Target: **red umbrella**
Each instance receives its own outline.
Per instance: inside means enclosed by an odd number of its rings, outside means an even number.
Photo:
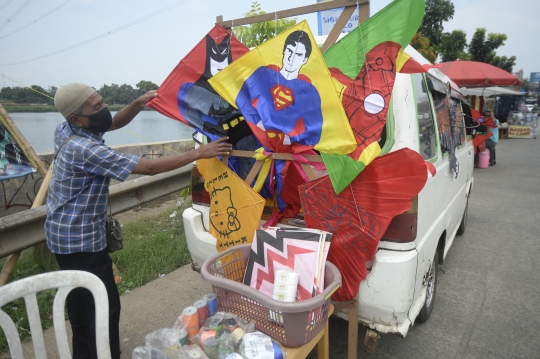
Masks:
[[[477,87],[500,86],[511,86],[521,84],[521,81],[515,76],[502,69],[487,63],[472,61],[464,61],[456,60],[435,65],[437,68],[455,82],[458,86]]]

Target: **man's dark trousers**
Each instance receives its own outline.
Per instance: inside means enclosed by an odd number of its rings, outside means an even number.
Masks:
[[[120,300],[117,287],[115,283],[112,268],[112,261],[109,256],[107,248],[99,252],[82,252],[63,255],[64,254],[55,254],[57,260],[59,265],[62,270],[78,270],[90,272],[100,278],[105,285],[108,294],[109,310],[109,336],[112,359],[120,359],[119,329],[120,311]],[[76,288],[70,292],[67,298],[68,315],[71,325],[73,333],[73,359],[96,359],[95,312],[94,300],[91,292],[83,288]]]

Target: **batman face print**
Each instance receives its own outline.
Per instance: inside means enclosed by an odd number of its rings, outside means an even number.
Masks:
[[[206,38],[206,52],[207,60],[205,73],[209,72],[211,74],[208,77],[214,76],[232,62],[231,56],[230,45],[230,35],[227,35],[218,45],[216,42],[211,36],[207,35]]]

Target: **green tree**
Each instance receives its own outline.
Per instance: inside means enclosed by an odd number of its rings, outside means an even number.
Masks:
[[[426,5],[425,12],[422,24],[419,30],[423,37],[429,39],[431,45],[438,51],[439,46],[441,46],[443,39],[443,22],[447,21],[453,18],[455,12],[453,3],[449,0],[426,0]]]
[[[112,84],[109,86],[104,84],[98,91],[103,98],[104,102],[110,105],[119,104],[126,105],[130,103],[134,100],[139,96],[138,91],[130,85],[125,84],[121,85],[116,84]]]
[[[496,55],[496,49],[504,45],[507,38],[507,34],[497,33],[488,33],[486,38],[486,28],[478,28],[473,35],[473,36],[469,45],[468,44],[470,59],[474,61],[489,63],[500,68],[512,73],[512,69],[515,64],[516,57],[514,56],[509,57],[503,56],[501,57]]]
[[[444,33],[442,39],[439,49],[441,58],[443,62],[454,61],[459,59],[461,60],[465,60],[469,59],[469,55],[464,51],[467,46],[467,41],[465,32],[461,30],[455,30],[450,33]]]
[[[246,46],[250,48],[255,47],[272,38],[278,34],[288,29],[296,24],[296,19],[280,19],[269,21],[256,23],[248,26],[238,26],[233,28],[234,35]],[[266,12],[262,11],[261,6],[257,1],[252,3],[250,11],[244,14],[245,17],[249,17],[259,15],[266,14]]]
[[[476,61],[482,62],[489,63],[493,60],[496,55],[495,51],[498,47],[503,46],[505,41],[507,40],[507,36],[505,34],[491,33],[488,34],[486,39],[486,28],[477,28],[473,36],[469,45],[469,53],[471,57],[471,60]]]
[[[500,68],[510,73],[512,73],[513,67],[515,64],[516,56],[512,56],[508,57],[504,56],[500,57],[496,56],[492,59],[491,64]]]
[[[151,90],[156,90],[158,89],[158,85],[150,81],[146,81],[142,80],[136,84],[136,86],[138,89],[140,95],[141,95]]]
[[[410,45],[414,48],[423,56],[428,60],[433,63],[436,61],[437,55],[435,49],[431,46],[428,38],[423,37],[421,33],[417,33],[411,41]]]
[[[5,101],[9,101],[14,103],[31,104],[53,104],[53,100],[46,96],[54,97],[55,91],[56,93],[56,88],[53,87],[54,91],[48,91],[37,85],[33,85],[30,87],[5,87],[0,90],[0,98]]]

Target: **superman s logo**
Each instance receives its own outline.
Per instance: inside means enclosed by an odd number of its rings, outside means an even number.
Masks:
[[[270,91],[271,91],[276,111],[279,111],[293,104],[294,100],[294,95],[292,90],[287,87],[280,84],[275,85],[277,86],[272,87]]]

